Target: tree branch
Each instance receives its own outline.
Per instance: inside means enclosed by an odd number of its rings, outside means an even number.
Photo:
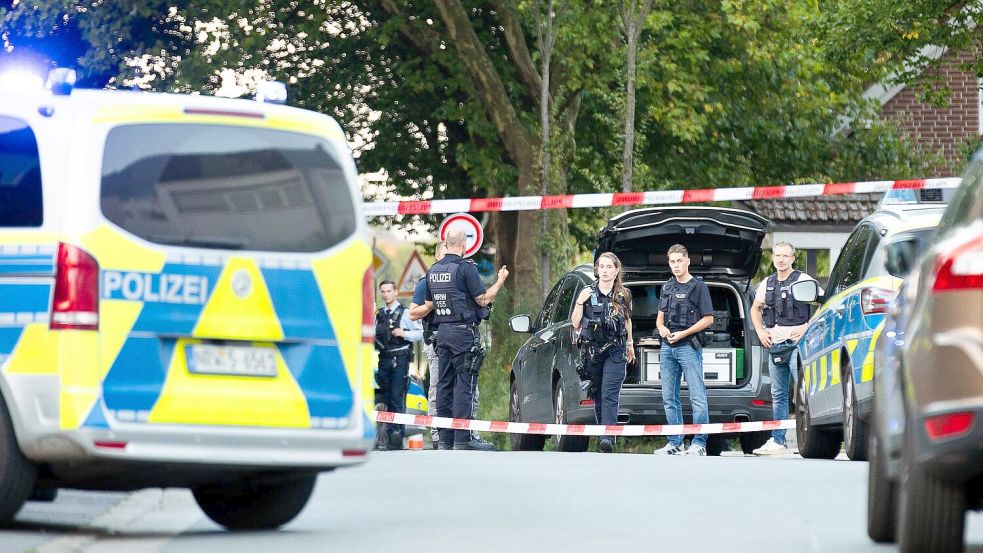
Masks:
[[[427,53],[432,54],[436,52],[440,43],[440,37],[438,33],[427,27],[411,20],[401,11],[395,0],[377,0],[376,5],[384,12],[393,18],[397,18],[401,21],[398,27],[400,33],[406,38],[418,49]]]
[[[495,126],[511,158],[521,167],[531,167],[536,153],[535,138],[528,133],[510,99],[500,76],[480,42],[467,14],[459,0],[436,0],[436,5],[447,28],[452,42],[478,94],[485,104],[487,112]]]
[[[505,0],[495,0],[493,3],[501,21],[504,30],[506,43],[513,61],[517,69],[519,78],[523,85],[528,89],[530,97],[534,98],[538,106],[539,100],[539,91],[541,87],[541,77],[536,69],[527,46],[527,41],[513,2]]]

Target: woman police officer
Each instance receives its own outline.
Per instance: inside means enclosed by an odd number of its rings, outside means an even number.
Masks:
[[[577,298],[571,318],[573,327],[580,331],[580,344],[585,368],[589,376],[595,401],[595,413],[599,424],[616,425],[621,388],[626,376],[627,363],[634,360],[631,318],[631,295],[622,282],[622,264],[615,254],[606,252],[599,255],[595,263],[595,272],[598,278],[592,286],[583,289]],[[602,436],[599,443],[599,451],[606,453],[613,452],[614,436]]]

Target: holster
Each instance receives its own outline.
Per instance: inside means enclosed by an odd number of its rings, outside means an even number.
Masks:
[[[464,363],[463,370],[464,374],[473,375],[477,376],[478,375],[486,353],[485,349],[479,345],[475,345],[471,350],[464,354]]]

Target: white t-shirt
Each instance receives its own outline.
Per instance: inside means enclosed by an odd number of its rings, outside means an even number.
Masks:
[[[771,328],[766,328],[772,343],[779,343],[791,339],[791,333],[795,326],[789,326],[777,325]],[[763,303],[765,301],[767,290],[767,278],[759,283],[756,289],[755,300],[759,300]],[[795,282],[789,283],[789,285],[804,281],[816,280],[814,278],[801,271],[798,278]],[[821,288],[819,294],[823,293]]]

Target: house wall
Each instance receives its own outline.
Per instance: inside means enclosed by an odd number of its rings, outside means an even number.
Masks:
[[[928,150],[940,152],[949,165],[930,177],[944,177],[958,175],[966,161],[961,154],[961,150],[968,139],[978,137],[980,133],[980,101],[979,82],[972,73],[961,70],[957,65],[973,58],[972,53],[966,52],[950,58],[939,67],[926,71],[926,75],[942,75],[946,85],[952,89],[948,107],[941,108],[918,101],[919,87],[915,85],[905,87],[882,106],[882,116],[896,121]]]

